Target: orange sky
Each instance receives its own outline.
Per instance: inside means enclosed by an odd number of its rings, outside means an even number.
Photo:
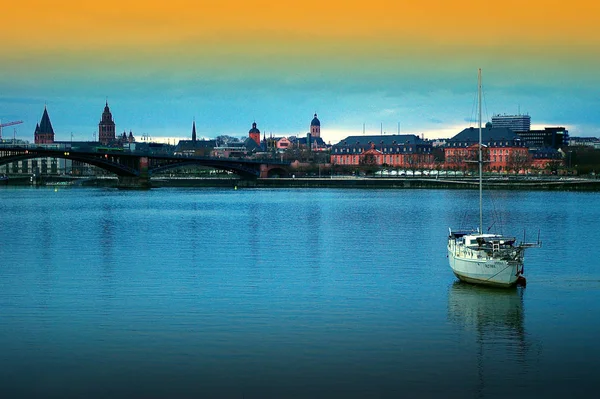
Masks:
[[[358,49],[376,53],[381,45],[383,52],[394,48],[415,49],[431,46],[438,48],[446,47],[514,45],[517,49],[522,46],[563,47],[574,45],[578,49],[600,46],[600,29],[597,25],[600,2],[575,0],[570,1],[544,0],[523,1],[507,0],[496,4],[461,0],[447,1],[391,1],[381,0],[359,1],[293,1],[271,0],[242,1],[228,0],[204,1],[173,0],[165,1],[113,1],[22,0],[3,3],[0,28],[2,52],[10,54],[25,54],[37,51],[85,52],[96,51],[121,51],[125,54],[175,50],[196,53],[223,51],[236,54],[261,53],[307,54],[313,46],[326,46],[343,54]]]
[[[119,103],[124,125],[149,130],[153,120],[135,105],[142,98],[169,99],[168,103],[154,104],[155,109],[165,109],[154,124],[175,120],[182,115],[212,115],[205,125],[227,132],[247,130],[248,121],[260,119],[274,131],[294,131],[306,121],[292,121],[318,111],[327,113],[330,131],[360,128],[365,121],[379,127],[382,122],[394,131],[400,119],[406,131],[435,130],[462,126],[466,90],[478,67],[484,68],[487,84],[495,84],[493,112],[514,112],[520,105],[536,116],[536,123],[588,125],[600,133],[600,122],[597,118],[600,56],[600,2],[585,0],[506,0],[501,2],[456,0],[344,0],[245,0],[141,0],[12,0],[0,6],[0,86],[7,105],[4,118],[39,120],[39,103],[65,98],[56,114],[65,116],[62,125],[85,126],[95,116],[85,115],[108,97]],[[81,122],[76,122],[72,110],[81,107]],[[187,118],[179,128],[187,134],[189,126]],[[90,102],[84,108],[76,98]]]

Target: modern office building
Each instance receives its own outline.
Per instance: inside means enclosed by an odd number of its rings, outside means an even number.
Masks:
[[[529,149],[536,149],[549,148],[558,149],[569,144],[569,135],[567,130],[563,127],[547,127],[543,130],[514,131],[528,144]]]
[[[519,132],[529,131],[531,126],[531,117],[528,115],[502,115],[498,114],[493,116],[492,117],[492,126],[495,128],[508,128],[514,131],[521,131]]]

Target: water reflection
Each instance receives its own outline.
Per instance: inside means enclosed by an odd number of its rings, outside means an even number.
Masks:
[[[496,289],[455,282],[450,287],[448,295],[448,319],[465,330],[467,339],[474,339],[473,345],[469,345],[469,354],[475,357],[477,378],[476,389],[480,396],[484,396],[491,392],[498,394],[502,389],[506,389],[506,380],[518,381],[527,368],[527,350],[529,346],[524,324],[525,314],[523,302],[524,288],[519,287],[512,289]],[[472,333],[472,338],[467,334]]]
[[[524,329],[523,324],[524,318],[523,297],[524,289],[519,287],[512,289],[497,289],[466,284],[456,280],[450,287],[448,298],[449,314],[450,319],[468,328],[475,327],[478,331],[482,328],[497,327],[509,328],[519,335],[524,335]]]

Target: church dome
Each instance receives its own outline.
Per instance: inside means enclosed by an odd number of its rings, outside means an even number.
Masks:
[[[318,118],[317,119],[317,115],[315,112],[313,120],[311,122],[311,126],[320,126],[320,122]]]
[[[260,133],[260,132],[258,128],[257,130],[256,123],[255,121],[252,125],[252,127],[249,131],[250,135],[252,133]]]

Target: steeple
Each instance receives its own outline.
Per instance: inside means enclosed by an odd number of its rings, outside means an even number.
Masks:
[[[42,118],[39,126],[40,132],[41,133],[49,133],[53,135],[54,135],[54,133],[53,128],[48,115],[47,109],[45,106]]]
[[[37,144],[49,144],[54,143],[54,132],[47,110],[46,105],[43,113],[40,123],[36,125],[36,129],[34,133],[34,142]]]
[[[311,136],[316,137],[320,137],[320,122],[318,118],[317,119],[317,115],[315,112],[313,120],[311,122],[310,126],[310,130]]]
[[[255,141],[257,145],[260,145],[260,132],[257,126],[256,122],[253,122],[252,127],[249,131],[249,137]]]
[[[197,137],[196,132],[195,120],[193,121],[192,136],[192,141],[195,145]]]
[[[104,144],[108,144],[116,139],[116,128],[115,123],[112,118],[112,115],[109,108],[107,100],[102,115],[101,120],[99,123],[99,133],[98,137],[100,143]]]

